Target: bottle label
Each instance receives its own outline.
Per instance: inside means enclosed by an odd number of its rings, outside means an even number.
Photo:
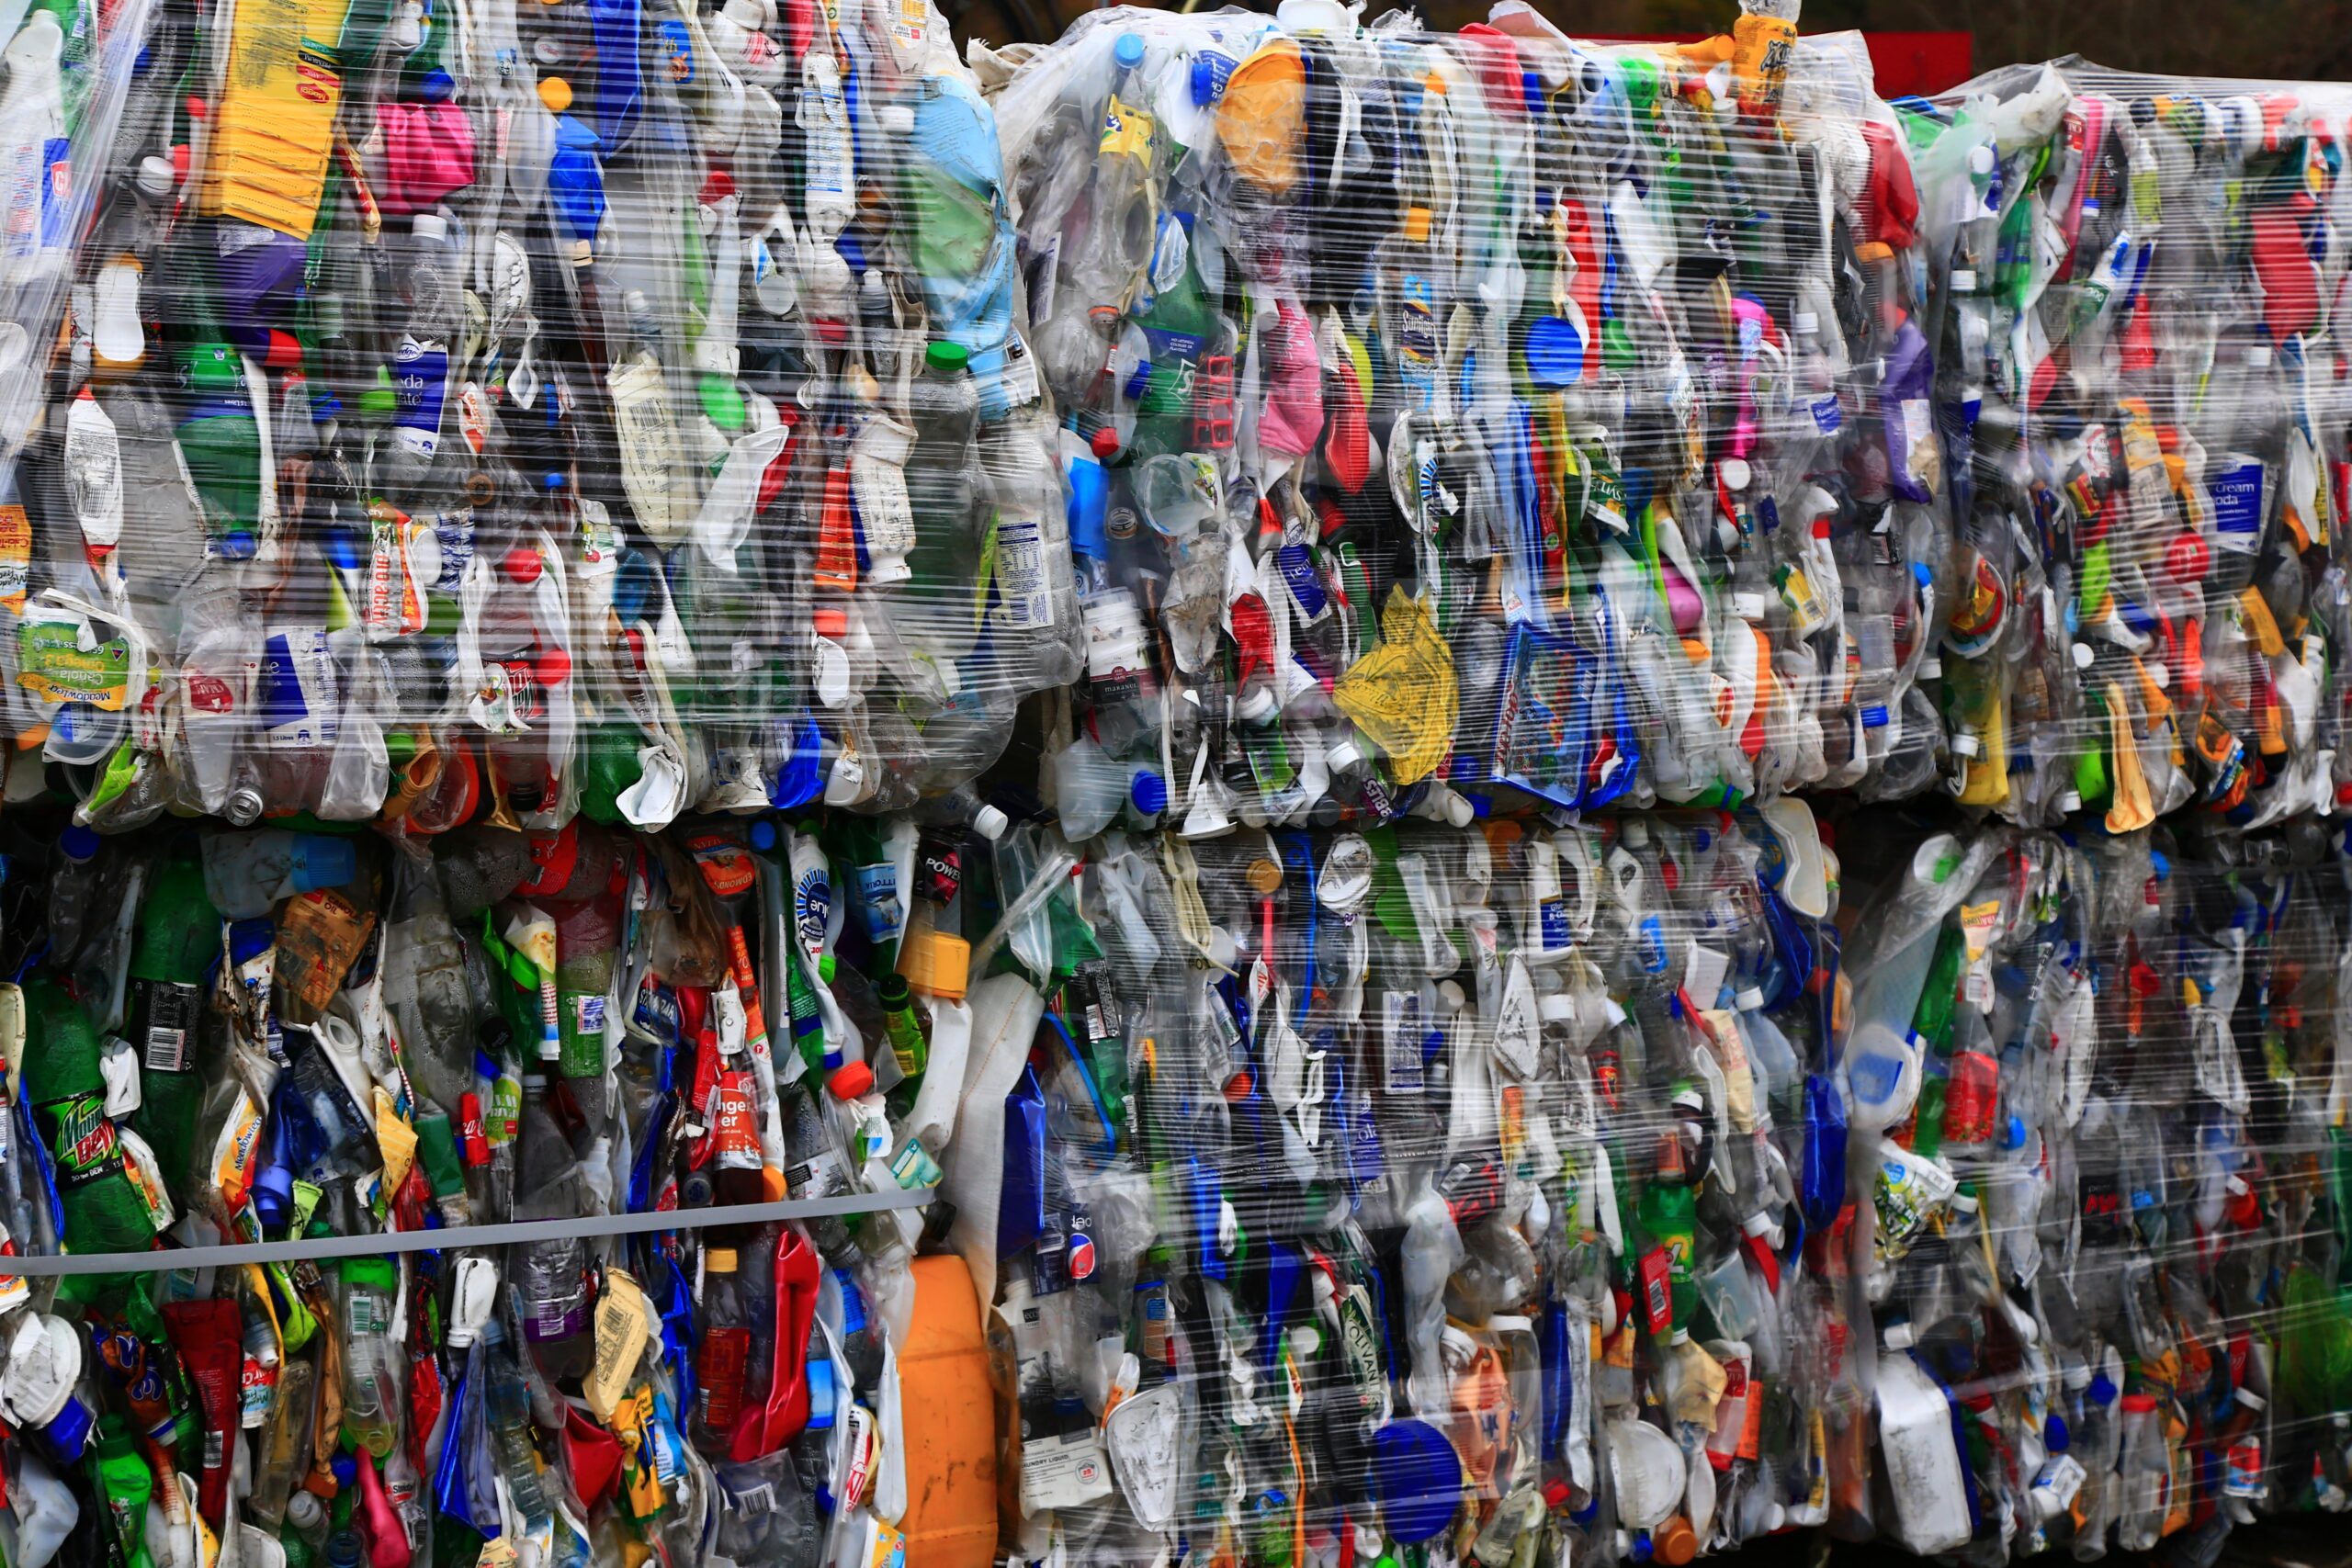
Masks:
[[[429,461],[436,453],[447,390],[448,358],[446,345],[436,341],[420,342],[413,336],[403,336],[395,352],[393,377],[396,400],[395,439],[402,449]]]
[[[336,668],[324,626],[311,626],[271,635],[265,646],[257,688],[264,732],[274,746],[288,749],[318,747],[332,743],[336,737],[338,710]]]
[[[136,1038],[141,1042],[142,1066],[148,1071],[181,1073],[191,1068],[194,1039],[199,1010],[199,993],[195,986],[158,981],[140,981],[132,1016],[138,1021]]]
[[[48,703],[79,702],[107,712],[119,712],[127,702],[130,660],[129,643],[119,637],[83,649],[84,625],[74,621],[32,621],[18,627],[18,685]]]
[[[751,1343],[750,1329],[741,1326],[711,1328],[703,1335],[695,1359],[699,1422],[707,1430],[722,1435],[731,1434],[741,1413]]]
[[[1052,619],[1041,524],[1035,514],[1007,511],[999,513],[994,543],[995,579],[998,600],[995,616],[998,625],[1012,629],[1028,629],[1048,626]]]
[[[104,1092],[93,1091],[66,1096],[34,1107],[37,1122],[45,1136],[61,1189],[67,1190],[82,1188],[122,1168],[124,1158],[114,1123],[104,1113]]]

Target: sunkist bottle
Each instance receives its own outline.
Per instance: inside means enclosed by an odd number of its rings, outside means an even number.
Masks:
[[[201,984],[209,966],[220,960],[220,920],[206,892],[202,864],[193,854],[174,853],[156,868],[140,910],[130,963],[129,1037],[140,1055],[141,1104],[130,1123],[153,1148],[167,1181],[178,1182],[187,1171],[205,1085],[196,1070],[199,1026],[205,1009]]]
[[[705,1453],[722,1457],[729,1452],[743,1404],[752,1350],[752,1332],[738,1278],[738,1255],[733,1248],[713,1247],[705,1253],[699,1337],[695,1356],[696,1398],[691,1427],[692,1441]]]

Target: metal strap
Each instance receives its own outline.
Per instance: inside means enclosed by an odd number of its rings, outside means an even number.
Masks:
[[[375,1256],[422,1251],[485,1248],[546,1241],[689,1230],[718,1225],[755,1226],[768,1223],[921,1207],[935,1197],[935,1189],[921,1189],[886,1193],[851,1193],[816,1199],[383,1233],[119,1253],[49,1255],[0,1258],[0,1273],[31,1277],[172,1271],[244,1264]]]

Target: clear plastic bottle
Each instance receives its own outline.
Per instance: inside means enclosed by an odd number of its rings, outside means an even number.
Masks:
[[[379,1459],[390,1453],[398,1440],[402,1395],[400,1371],[391,1338],[393,1308],[398,1288],[396,1265],[383,1258],[354,1258],[341,1264],[338,1308],[343,1337],[344,1429]]]
[[[933,656],[956,660],[971,652],[979,629],[981,606],[976,577],[981,561],[982,519],[976,502],[978,474],[974,443],[979,401],[962,344],[936,340],[926,346],[923,371],[909,387],[909,408],[916,443],[906,464],[906,480],[916,540],[908,555],[909,579],[901,592],[910,613],[907,620],[917,642]]]

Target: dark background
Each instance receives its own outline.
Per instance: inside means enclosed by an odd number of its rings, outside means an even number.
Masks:
[[[2118,68],[2211,76],[2325,80],[2352,78],[2352,0],[1804,0],[1800,28],[1806,33],[1852,28],[1872,33],[1965,31],[1975,71],[2072,54]],[[1729,28],[1736,0],[1577,0],[1575,5],[1544,4],[1545,12],[1574,36],[1700,36]],[[976,35],[994,42],[1047,39],[1089,6],[1085,0],[944,0],[958,39]],[[1951,85],[1951,41],[1909,56],[1911,69],[1893,68],[1886,51],[1877,48],[1883,93],[1934,92]],[[1450,28],[1486,17],[1487,0],[1428,0],[1418,8],[1430,24]],[[1367,18],[1386,8],[1387,0],[1369,0]],[[1201,0],[1201,8],[1215,8],[1223,0]]]

